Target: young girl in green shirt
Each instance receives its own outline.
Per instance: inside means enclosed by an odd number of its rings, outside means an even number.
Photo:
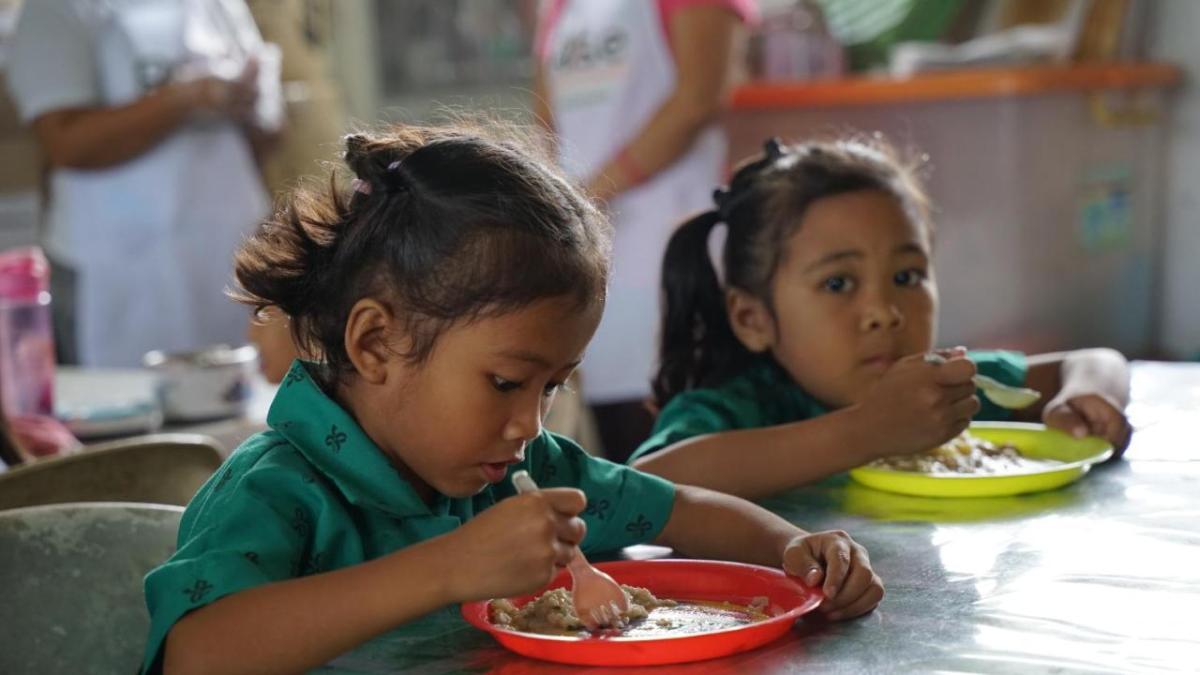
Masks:
[[[844,141],[786,146],[772,139],[761,156],[741,166],[728,188],[715,192],[715,208],[681,225],[670,240],[663,264],[664,309],[659,368],[653,383],[659,413],[653,434],[629,459],[634,466],[672,480],[753,498],[801,485],[885,456],[928,451],[961,433],[973,418],[1006,419],[1009,413],[989,404],[982,408],[970,379],[978,372],[1009,384],[1031,387],[1044,394],[1039,404],[1014,413],[1012,419],[1044,422],[1079,436],[1093,433],[1111,441],[1119,453],[1129,444],[1130,428],[1122,410],[1128,400],[1129,376],[1125,358],[1111,349],[1092,349],[1027,357],[1019,353],[942,350],[948,361],[936,366],[923,357],[934,348],[938,290],[932,263],[933,234],[927,200],[913,171],[881,142]],[[725,224],[721,280],[709,255],[710,233]]]
[[[573,557],[576,544],[591,552],[653,540],[695,557],[723,558],[779,566],[825,593],[821,609],[834,620],[870,612],[884,593],[863,549],[842,532],[809,533],[748,502],[702,489],[683,486],[587,455],[570,440],[543,431],[541,422],[557,391],[581,360],[604,306],[610,240],[603,216],[572,186],[516,143],[462,130],[407,127],[385,136],[349,136],[345,160],[356,177],[349,189],[333,184],[328,195],[302,191],[242,246],[236,258],[237,298],[257,308],[274,307],[288,316],[301,353],[318,358],[314,363],[297,361],[284,379],[268,418],[271,429],[241,446],[190,503],[181,524],[177,554],[146,577],[146,593],[153,623],[142,669],[175,673],[292,672],[313,668],[379,634],[449,604],[535,592]],[[507,477],[517,469],[527,469],[544,489],[517,496]]]

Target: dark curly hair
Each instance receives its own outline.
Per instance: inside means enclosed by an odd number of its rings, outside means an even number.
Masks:
[[[611,238],[607,221],[586,197],[539,157],[532,142],[493,128],[401,126],[383,134],[356,133],[345,138],[345,162],[356,179],[348,184],[335,170],[327,190],[299,189],[241,247],[235,256],[236,287],[229,294],[259,311],[274,305],[289,316],[297,346],[320,361],[322,385],[332,387],[353,372],[344,344],[345,323],[354,304],[367,296],[388,304],[402,321],[413,346],[403,355],[417,363],[426,359],[439,335],[455,323],[505,313],[551,297],[572,296],[581,308],[604,300]]]

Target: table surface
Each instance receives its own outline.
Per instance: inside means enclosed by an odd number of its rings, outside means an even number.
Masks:
[[[836,673],[937,671],[1022,673],[1190,671],[1200,667],[1200,621],[1194,609],[1200,602],[1200,446],[1193,428],[1200,422],[1200,364],[1135,363],[1130,417],[1137,430],[1125,460],[1095,468],[1078,483],[1055,491],[1017,497],[969,499],[924,499],[877,492],[839,477],[761,503],[809,530],[844,529],[867,547],[887,589],[887,597],[875,612],[859,620],[834,624],[805,619],[787,636],[752,652],[717,660],[671,667],[624,669],[620,672],[749,673],[831,672]],[[328,664],[324,673],[449,672],[552,673],[578,670],[515,656],[461,619],[456,608],[449,608],[382,636]],[[653,557],[667,551],[653,547],[632,547],[626,556]]]
[[[691,665],[621,670],[627,672],[743,673],[964,671],[969,672],[1106,672],[1191,671],[1200,668],[1200,620],[1193,609],[1200,603],[1200,380],[1200,364],[1137,362],[1133,368],[1132,402],[1127,413],[1136,429],[1126,460],[1096,467],[1079,482],[1057,491],[1007,498],[931,499],[894,495],[865,488],[841,476],[761,502],[765,506],[808,530],[844,529],[867,547],[888,595],[876,612],[860,620],[831,624],[805,618],[789,635],[750,653]],[[456,608],[449,608],[391,632],[333,661],[321,673],[452,672],[550,673],[578,670],[515,656],[461,619]],[[247,417],[162,429],[203,433],[216,437],[228,451],[263,427],[273,388],[260,382]],[[120,391],[143,386],[137,371],[100,373]],[[69,386],[93,381],[97,374],[66,370],[59,378]],[[659,557],[669,552],[659,547],[631,547],[623,557]]]
[[[144,369],[97,369],[65,366],[57,368],[56,377],[56,406],[60,411],[129,406],[154,400],[156,375]],[[277,386],[270,384],[260,377],[251,379],[249,402],[245,416],[194,423],[168,423],[154,429],[136,427],[122,434],[126,436],[147,433],[200,433],[214,438],[226,457],[248,437],[267,428],[266,417]],[[120,436],[81,437],[85,444],[114,440]]]

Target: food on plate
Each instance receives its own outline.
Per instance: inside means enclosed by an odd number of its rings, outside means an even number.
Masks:
[[[751,603],[743,605],[730,602],[660,599],[644,588],[622,585],[629,599],[630,610],[623,616],[627,624],[618,631],[624,637],[649,637],[708,632],[741,626],[767,619],[766,598],[755,598]],[[584,624],[575,613],[570,591],[565,588],[558,588],[546,592],[519,608],[507,598],[489,602],[489,619],[494,625],[522,632],[564,636],[582,636],[586,634]]]
[[[1048,466],[1061,463],[1054,460],[1033,459],[1023,456],[1016,447],[1008,444],[997,445],[965,431],[952,440],[928,452],[884,458],[871,462],[867,467],[933,474],[979,474],[990,475],[1043,469]]]

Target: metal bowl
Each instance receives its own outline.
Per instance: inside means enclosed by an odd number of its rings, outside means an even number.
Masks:
[[[157,395],[167,422],[196,422],[245,415],[251,398],[251,382],[257,371],[258,351],[252,344],[234,348],[227,345],[218,345],[195,351],[171,353],[153,351],[145,354],[143,364],[158,375]]]

